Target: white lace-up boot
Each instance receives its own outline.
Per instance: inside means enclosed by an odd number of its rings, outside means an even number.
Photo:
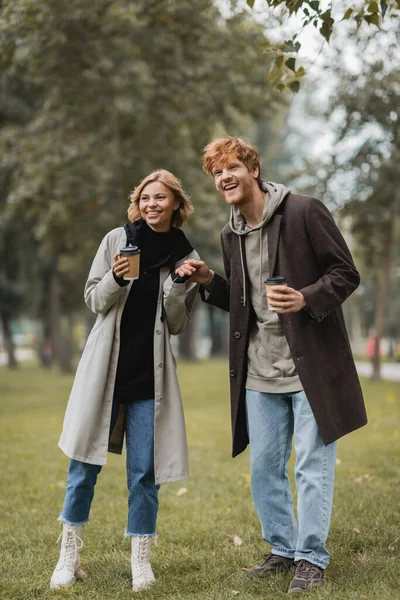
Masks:
[[[151,537],[146,535],[142,536],[131,536],[131,546],[132,550],[131,557],[132,579],[132,590],[137,591],[142,590],[150,586],[155,580],[155,578],[149,561],[150,557],[150,549]]]
[[[63,530],[58,539],[57,544],[61,538],[61,545],[60,556],[50,581],[50,588],[54,589],[62,587],[69,588],[75,583],[77,579],[86,579],[86,573],[80,567],[79,551],[83,546],[83,542],[81,538],[83,526],[71,526],[64,523]]]

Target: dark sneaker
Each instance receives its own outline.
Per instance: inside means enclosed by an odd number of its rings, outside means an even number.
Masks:
[[[278,572],[286,572],[296,567],[293,559],[283,557],[270,553],[264,556],[264,561],[253,569],[247,573],[247,576],[255,576],[272,575]]]
[[[289,589],[289,593],[293,593],[309,591],[313,588],[323,585],[324,574],[324,570],[305,560],[301,560],[297,565],[296,572]]]

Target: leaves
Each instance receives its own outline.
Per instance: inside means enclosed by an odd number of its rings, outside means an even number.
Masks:
[[[291,70],[294,72],[296,71],[295,65],[296,61],[294,57],[293,59],[292,57],[285,61],[285,65]]]
[[[301,46],[300,42],[295,42],[292,40],[288,40],[283,43],[282,48],[284,52],[288,53],[293,52],[297,53],[299,50]]]
[[[297,93],[299,91],[300,87],[300,83],[298,80],[294,80],[289,83],[289,88],[293,93]]]
[[[323,22],[319,30],[322,36],[329,42],[330,37],[331,37],[333,26],[335,22],[331,15],[331,10],[326,10],[321,16],[321,18]]]
[[[368,14],[364,16],[364,20],[370,25],[372,24],[377,26],[378,28],[380,25],[380,19],[378,14],[376,13],[372,13],[374,14]]]
[[[224,536],[229,539],[233,542],[234,546],[238,547],[242,546],[243,542],[241,538],[236,534],[231,534],[225,533]]]
[[[353,9],[352,8],[348,8],[350,9],[347,9],[342,18],[342,20],[349,20],[353,13]]]

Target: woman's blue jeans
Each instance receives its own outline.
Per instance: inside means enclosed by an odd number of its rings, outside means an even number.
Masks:
[[[131,401],[126,404],[126,456],[128,499],[128,519],[126,535],[155,535],[158,509],[158,495],[159,485],[155,485],[154,466],[154,400]],[[68,474],[68,478],[63,509],[59,519],[70,525],[81,525],[87,523],[94,494],[94,488],[102,466],[71,460]],[[114,399],[110,431],[114,427],[118,412],[119,405]]]
[[[323,569],[327,567],[330,555],[325,545],[328,534],[332,507],[336,453],[336,442],[325,445],[304,391],[289,394],[267,393],[246,390],[246,407],[248,428],[250,443],[250,468],[252,497],[261,523],[263,539],[272,545],[272,553],[283,557],[294,558],[296,562],[304,559]],[[291,452],[293,437],[296,456],[295,469],[295,478],[298,495],[297,510],[298,526],[295,517],[287,465]]]

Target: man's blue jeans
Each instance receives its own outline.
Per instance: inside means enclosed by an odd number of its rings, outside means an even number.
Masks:
[[[261,524],[263,537],[272,547],[272,553],[283,557],[294,558],[296,562],[304,559],[323,569],[327,567],[330,555],[325,545],[328,534],[332,507],[336,450],[336,442],[325,445],[304,391],[289,394],[267,393],[246,390],[246,408],[250,447],[251,488],[253,499]],[[288,475],[287,464],[291,454],[293,437],[296,456],[295,475],[298,498],[297,504],[298,526],[295,519],[293,502]]]
[[[126,535],[155,535],[158,509],[158,494],[159,486],[155,485],[154,466],[154,400],[131,401],[126,404],[126,457],[128,496],[128,521]],[[63,509],[59,520],[71,525],[81,525],[89,521],[89,515],[97,477],[103,467],[74,460],[71,459]],[[114,426],[118,412],[119,404],[114,400],[111,422],[111,431]]]

